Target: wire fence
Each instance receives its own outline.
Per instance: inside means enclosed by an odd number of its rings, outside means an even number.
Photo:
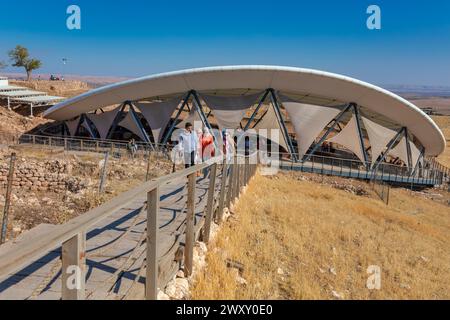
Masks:
[[[415,185],[444,185],[450,182],[450,169],[437,162],[435,158],[424,158],[416,168],[412,168],[384,162],[379,163],[376,168],[372,171],[372,164],[368,162],[364,163],[357,159],[346,158],[329,155],[321,150],[320,154],[305,155],[304,159],[310,158],[306,161],[300,161],[294,162],[289,153],[277,153],[278,157],[283,160],[281,164],[283,168],[288,168],[307,172],[369,180],[375,183],[381,182],[392,184],[410,184],[412,189]],[[64,150],[71,151],[76,151],[99,152],[104,153],[108,151],[112,157],[119,158],[125,156],[140,157],[144,157],[150,152],[160,152],[169,158],[171,145],[155,145],[151,143],[136,142],[134,151],[131,151],[128,143],[118,140],[106,140],[35,135],[23,134],[19,140],[19,144],[26,144],[64,148]],[[273,157],[276,153],[271,153]]]
[[[428,185],[442,185],[449,182],[449,169],[439,165],[436,161],[425,160],[423,166],[419,166],[416,170],[403,166],[387,163],[380,163],[374,171],[371,163],[364,163],[358,160],[334,157],[314,154],[310,156],[308,161],[295,162],[290,159],[286,153],[280,153],[279,156],[281,160],[281,168],[306,172],[345,177],[349,178],[362,179],[376,182],[381,181],[391,184]]]
[[[61,148],[67,151],[90,152],[104,153],[109,152],[113,157],[118,158],[126,156],[137,157],[144,157],[150,152],[157,152],[167,155],[170,147],[166,145],[156,145],[149,143],[135,142],[131,150],[129,143],[118,140],[106,140],[86,138],[79,138],[63,137],[38,135],[24,134],[19,139],[17,143],[38,146]]]

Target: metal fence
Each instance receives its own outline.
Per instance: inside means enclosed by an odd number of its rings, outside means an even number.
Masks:
[[[375,171],[366,168],[371,168],[371,163],[363,163],[359,160],[346,158],[342,158],[330,155],[311,154],[307,162],[293,162],[288,153],[278,153],[279,157],[285,160],[281,162],[283,167],[302,171],[361,179],[403,184],[407,183],[413,185],[442,185],[450,182],[450,169],[437,162],[434,158],[425,158],[423,162],[423,166],[419,166],[413,170],[405,166],[396,165],[383,162],[378,165]],[[119,157],[130,154],[128,147],[126,142],[118,140],[108,140],[35,135],[23,134],[19,140],[19,144],[27,144],[44,146],[59,147],[69,151],[104,152],[109,151],[113,157]],[[156,145],[148,143],[136,142],[136,156],[143,156],[151,152],[156,151],[161,152],[168,156],[171,146],[162,144]]]
[[[295,162],[287,158],[287,154],[280,154],[281,162],[281,168],[306,172],[368,180],[382,181],[391,184],[433,185],[441,185],[449,181],[449,169],[439,164],[433,160],[425,159],[424,166],[413,170],[405,166],[401,166],[387,163],[380,163],[377,168],[373,171],[370,163],[363,163],[358,160],[339,158],[314,154],[310,156],[310,160],[303,162]]]
[[[128,143],[120,140],[107,140],[84,138],[77,138],[53,136],[36,135],[24,134],[19,138],[18,143],[21,144],[27,144],[35,146],[45,146],[49,147],[62,148],[67,151],[92,152],[104,153],[109,151],[112,156],[116,157],[120,157],[128,155],[131,155],[128,145]],[[132,154],[135,156],[143,156],[151,152],[161,152],[167,154],[169,147],[166,145],[159,145],[155,146],[154,144],[140,142],[136,142],[136,152]]]

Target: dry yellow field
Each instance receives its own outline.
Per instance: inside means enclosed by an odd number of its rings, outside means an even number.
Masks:
[[[442,131],[447,140],[447,145],[445,150],[444,153],[439,156],[438,159],[440,163],[448,167],[450,167],[450,116],[433,116],[432,118],[440,128]]]
[[[304,181],[300,173],[282,173],[273,177],[255,176],[233,210],[234,214],[222,226],[207,254],[207,267],[198,276],[192,290],[192,299],[446,299],[450,299],[450,207],[446,204],[450,193],[442,192],[433,200],[421,193],[402,189],[391,189],[391,203],[387,206],[373,195],[358,196],[352,193],[315,182]],[[379,290],[367,288],[368,266],[380,266],[381,274],[381,286]],[[238,261],[244,265],[243,277],[247,284],[239,283],[236,270],[226,266],[226,259]]]

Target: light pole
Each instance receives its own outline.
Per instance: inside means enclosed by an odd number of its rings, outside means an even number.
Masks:
[[[67,63],[67,58],[62,58],[63,65],[65,66]],[[65,76],[61,75],[61,80],[64,80],[64,77]],[[65,70],[63,68],[63,74]]]

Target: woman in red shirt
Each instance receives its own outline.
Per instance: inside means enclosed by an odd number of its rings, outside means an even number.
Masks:
[[[205,161],[215,156],[215,153],[214,142],[212,134],[205,130],[205,133],[202,135],[201,140],[202,156],[202,160]]]

